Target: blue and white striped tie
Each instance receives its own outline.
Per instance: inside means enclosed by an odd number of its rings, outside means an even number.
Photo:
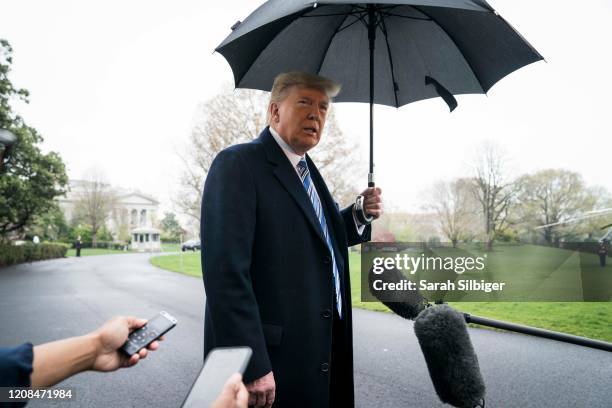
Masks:
[[[314,209],[330,252],[333,266],[333,275],[336,299],[336,305],[339,317],[342,318],[342,301],[340,287],[340,279],[333,248],[324,212],[323,211],[320,199],[310,176],[306,161],[303,157],[296,167],[303,184],[310,199]]]

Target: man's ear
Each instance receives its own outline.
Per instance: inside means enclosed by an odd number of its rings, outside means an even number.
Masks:
[[[278,123],[279,121],[279,107],[278,103],[274,102],[272,102],[269,107],[271,122],[275,122]]]

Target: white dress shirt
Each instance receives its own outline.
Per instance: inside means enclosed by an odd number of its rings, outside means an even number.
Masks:
[[[268,128],[270,132],[277,143],[281,148],[290,162],[297,175],[301,183],[301,179],[297,170],[297,166],[300,161],[304,157],[297,154],[285,141],[278,133],[276,130],[271,127]],[[353,212],[353,218],[355,225],[357,231],[359,235],[362,235],[366,225],[361,224],[356,218]]]

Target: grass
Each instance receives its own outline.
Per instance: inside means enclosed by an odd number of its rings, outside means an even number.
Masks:
[[[99,255],[120,254],[124,254],[131,253],[131,251],[127,251],[117,250],[102,248],[82,248],[81,251],[81,256],[94,256]],[[76,249],[68,249],[66,256],[69,257],[76,257]]]
[[[110,254],[121,254],[132,253],[134,252],[129,250],[127,251],[110,249],[102,248],[83,248],[81,251],[81,256],[109,255]],[[168,244],[162,244],[162,252],[180,252],[180,245],[177,243],[172,243]],[[72,249],[68,249],[66,256],[71,257],[76,257],[76,251],[73,247]]]
[[[168,270],[185,274],[191,276],[198,277],[202,276],[200,256],[200,251],[196,252],[184,252],[174,255],[162,255],[151,258],[150,262],[157,267]]]
[[[475,315],[548,329],[606,341],[612,341],[612,302],[456,302],[450,304],[461,311]],[[177,255],[159,256],[151,259],[152,264],[161,268],[201,278],[200,253],[196,252]],[[378,302],[361,302],[360,271],[361,260],[360,254],[351,252],[349,257],[352,287],[352,303],[353,307],[377,311],[390,312],[388,308]],[[182,255],[182,268],[180,259]]]
[[[612,342],[612,303],[608,302],[495,302],[481,302],[479,303],[452,303],[451,305],[461,311],[478,316],[524,324],[531,326]]]

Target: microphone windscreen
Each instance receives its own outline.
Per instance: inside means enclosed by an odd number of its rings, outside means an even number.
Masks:
[[[392,311],[403,318],[413,320],[428,306],[428,301],[419,293],[418,289],[412,290],[392,290],[388,289],[384,290],[374,290],[374,280],[380,280],[386,284],[390,283],[397,284],[407,280],[399,269],[386,269],[380,274],[375,274],[373,266],[369,271],[368,276],[368,280],[370,292],[380,301]]]
[[[470,339],[463,314],[446,305],[435,305],[421,312],[414,323],[414,329],[421,348],[423,352],[434,387],[441,401],[456,407],[465,408],[472,408],[483,404],[485,393],[485,385],[480,370],[477,358]]]

